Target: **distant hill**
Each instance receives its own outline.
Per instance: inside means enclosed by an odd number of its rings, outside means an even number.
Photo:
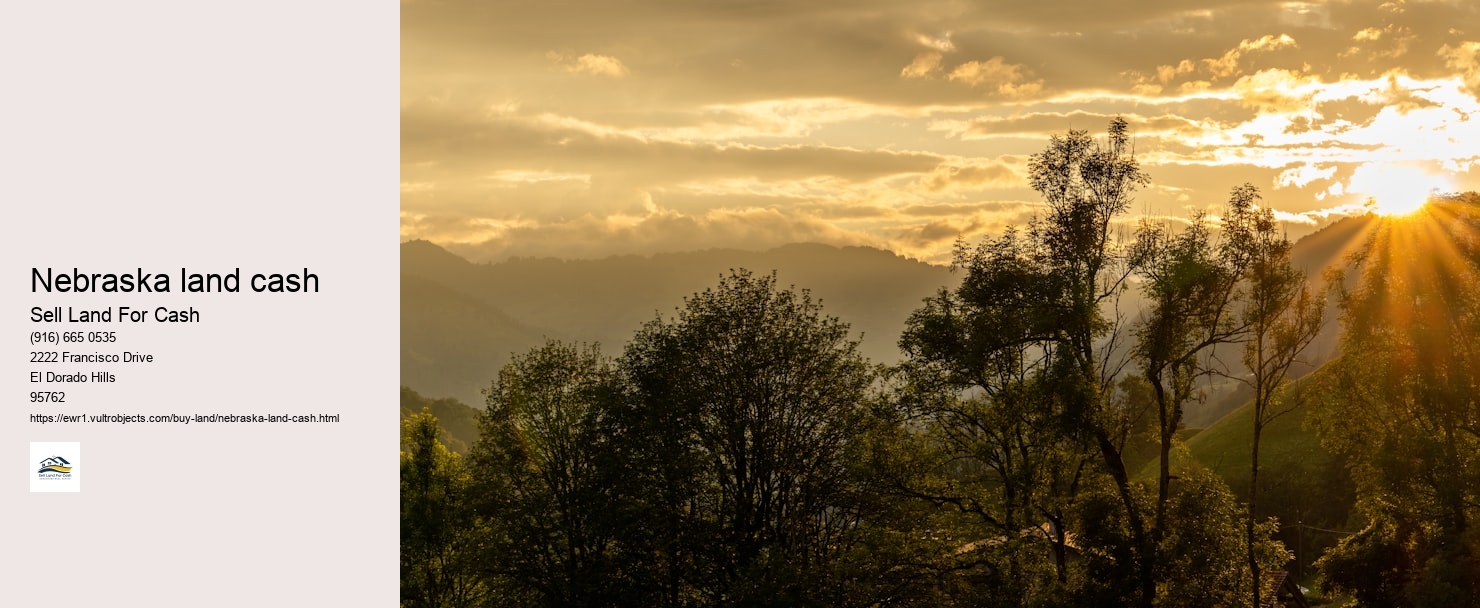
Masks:
[[[1343,218],[1299,240],[1291,250],[1292,263],[1296,268],[1306,272],[1312,287],[1325,283],[1324,273],[1332,267],[1348,267],[1352,255],[1361,249],[1380,220],[1374,214]],[[1298,375],[1304,375],[1338,355],[1339,329],[1339,311],[1333,298],[1326,310],[1326,323],[1322,331],[1307,350],[1306,365],[1298,368]],[[1348,279],[1348,287],[1355,278],[1352,274]]]
[[[431,280],[403,273],[401,292],[401,339],[400,376],[402,385],[414,387],[431,395],[454,397],[468,404],[482,405],[481,390],[488,387],[498,371],[508,360],[511,352],[520,352],[541,344],[548,333],[529,327],[493,306]]]
[[[1309,562],[1347,533],[1362,527],[1355,509],[1355,488],[1344,462],[1321,445],[1316,432],[1306,425],[1307,414],[1320,397],[1319,392],[1332,390],[1334,369],[1330,364],[1342,356],[1363,356],[1359,353],[1342,354],[1337,351],[1341,324],[1334,302],[1327,310],[1327,323],[1322,333],[1307,351],[1306,365],[1295,370],[1300,377],[1285,390],[1284,397],[1302,405],[1267,426],[1261,439],[1261,515],[1278,517],[1283,527],[1279,538],[1297,552],[1297,567],[1309,568]],[[1189,457],[1222,476],[1242,499],[1247,497],[1253,426],[1253,409],[1248,391],[1241,392],[1242,404],[1199,432],[1183,434]],[[1326,268],[1348,265],[1350,255],[1361,250],[1383,219],[1372,215],[1341,220],[1297,242],[1291,261],[1318,282]],[[1439,259],[1452,253],[1445,249],[1446,243],[1473,242],[1473,238],[1460,232],[1442,233],[1453,226],[1436,229],[1432,242],[1414,242],[1409,254],[1422,259]],[[1470,194],[1431,201],[1440,213],[1471,213],[1480,206],[1480,197]],[[1149,462],[1140,468],[1140,478],[1153,478],[1156,462]],[[1347,286],[1354,285],[1357,273],[1347,273]]]
[[[1346,265],[1350,255],[1358,250],[1378,220],[1374,215],[1343,218],[1295,242],[1291,251],[1291,262],[1294,267],[1306,273],[1309,287],[1318,290],[1324,285],[1326,272],[1329,268]],[[1187,428],[1200,428],[1213,424],[1252,398],[1252,390],[1237,381],[1224,380],[1211,385],[1206,403],[1189,407],[1184,420]],[[1333,299],[1327,306],[1325,325],[1290,371],[1291,379],[1301,378],[1338,355],[1340,326],[1337,307]],[[1226,345],[1216,349],[1218,359],[1231,366],[1230,374],[1241,373],[1242,346]]]
[[[402,383],[429,395],[448,396],[481,407],[481,394],[512,353],[524,352],[550,338],[600,343],[608,354],[617,354],[641,324],[660,315],[671,316],[687,296],[715,284],[729,269],[744,268],[761,273],[775,271],[780,285],[808,289],[821,300],[825,311],[849,323],[856,334],[863,333],[862,352],[876,363],[898,361],[897,341],[908,315],[939,288],[956,286],[960,279],[946,268],[912,260],[879,249],[794,243],[763,252],[723,249],[644,256],[617,256],[595,260],[563,260],[551,258],[516,258],[492,264],[475,264],[427,241],[410,241],[401,245],[402,305]],[[1292,261],[1318,285],[1326,268],[1344,262],[1376,219],[1368,216],[1344,218],[1300,240],[1293,246]],[[1188,408],[1185,424],[1192,429],[1210,425],[1249,399],[1248,389],[1237,382],[1223,381],[1207,387],[1207,402]],[[1307,351],[1305,361],[1292,371],[1299,378],[1335,355],[1338,330],[1334,306],[1328,310],[1328,326]],[[1240,354],[1235,346],[1222,347],[1218,358],[1236,367]],[[1134,316],[1141,300],[1132,294],[1123,310]]]
[[[446,396],[481,405],[480,389],[487,387],[512,352],[523,352],[549,338],[600,343],[605,351],[616,355],[639,327],[659,315],[672,316],[686,297],[716,284],[730,269],[745,268],[758,273],[776,272],[779,285],[807,289],[822,303],[825,312],[850,324],[855,336],[862,334],[862,351],[871,361],[892,363],[898,359],[897,341],[907,318],[927,296],[960,280],[946,268],[904,258],[879,249],[811,244],[793,244],[762,252],[723,249],[649,256],[619,256],[596,260],[561,260],[549,258],[517,258],[493,264],[474,264],[424,240],[402,244],[402,383],[428,395]]]
[[[1355,522],[1355,487],[1343,463],[1321,445],[1316,433],[1304,424],[1309,407],[1303,405],[1269,423],[1261,437],[1260,497],[1261,516],[1278,518],[1282,531],[1276,536],[1297,553],[1297,562],[1290,568],[1308,573],[1312,561],[1349,531],[1360,527],[1360,522]],[[1192,460],[1220,475],[1241,500],[1248,500],[1253,417],[1252,403],[1245,403],[1207,428],[1179,433]],[[1294,383],[1287,391],[1287,397],[1308,402],[1316,398],[1312,387],[1320,386],[1325,367]],[[1137,479],[1155,480],[1157,465],[1155,457],[1140,463]],[[1174,454],[1173,463],[1180,459]]]
[[[448,398],[438,399],[426,398],[408,387],[402,386],[400,394],[400,417],[404,419],[410,416],[421,413],[425,409],[430,411],[437,419],[443,435],[440,439],[451,451],[466,454],[479,435],[477,424],[479,409],[475,409],[457,400]]]

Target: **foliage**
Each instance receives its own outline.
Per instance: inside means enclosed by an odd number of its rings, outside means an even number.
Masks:
[[[1429,209],[1415,217],[1386,220],[1375,229],[1359,259],[1357,284],[1341,294],[1344,354],[1335,364],[1317,413],[1323,441],[1346,459],[1358,489],[1359,504],[1373,523],[1364,533],[1346,541],[1321,563],[1329,582],[1377,605],[1426,605],[1442,599],[1458,606],[1480,605],[1480,572],[1475,556],[1480,553],[1473,523],[1480,509],[1480,365],[1480,221],[1480,210],[1473,195],[1430,202]]]
[[[1273,210],[1253,205],[1260,195],[1252,185],[1246,184],[1234,192],[1228,213],[1225,250],[1231,258],[1239,260],[1246,271],[1244,279],[1246,292],[1242,300],[1241,320],[1245,330],[1242,361],[1249,374],[1239,379],[1253,389],[1252,410],[1253,416],[1247,515],[1245,523],[1253,607],[1262,605],[1262,569],[1253,549],[1257,533],[1260,490],[1259,482],[1261,441],[1265,428],[1277,418],[1291,412],[1299,403],[1294,400],[1304,393],[1284,390],[1290,370],[1306,347],[1318,336],[1324,319],[1325,296],[1311,294],[1304,274],[1293,267],[1290,259],[1291,243],[1277,233]]]
[[[1216,527],[1210,520],[1176,516],[1182,491],[1173,488],[1170,460],[1184,405],[1195,397],[1197,381],[1213,372],[1204,354],[1214,346],[1240,339],[1245,327],[1234,309],[1250,258],[1240,246],[1217,246],[1208,224],[1198,217],[1180,232],[1164,224],[1144,223],[1129,247],[1112,235],[1112,222],[1127,209],[1134,191],[1148,182],[1130,152],[1126,123],[1115,120],[1102,145],[1081,131],[1055,138],[1030,163],[1030,181],[1049,206],[1044,218],[973,247],[958,245],[954,264],[967,272],[958,290],[940,292],[911,317],[900,344],[910,360],[897,371],[901,416],[917,438],[902,473],[893,473],[895,491],[976,517],[985,532],[1012,540],[1020,529],[1046,520],[1055,531],[1056,581],[1085,603],[1154,605],[1173,593],[1187,559],[1197,563],[1197,546],[1170,541],[1203,534],[1225,548],[1264,542],[1272,527],[1265,526],[1240,544],[1237,528]],[[1160,456],[1157,490],[1149,496],[1129,477],[1127,456],[1143,453],[1148,433]],[[1116,304],[1135,276],[1151,305],[1132,333]],[[1075,523],[1086,553],[1083,579],[1066,564],[1065,529]],[[1017,604],[1031,601],[1046,586],[1025,575],[1010,577]],[[1205,593],[1235,594],[1240,580],[1199,575]],[[1010,572],[1030,572],[1032,551],[1010,552],[1003,565]],[[1255,194],[1250,187],[1235,190],[1231,205],[1237,210]],[[1140,381],[1126,380],[1127,351],[1141,370]]]
[[[460,456],[449,451],[441,441],[437,420],[427,408],[403,420],[401,434],[401,605],[407,607],[446,608],[478,605],[489,593],[489,587],[479,573],[476,550],[483,533],[482,526],[467,507],[470,479]]]
[[[738,271],[689,299],[674,319],[657,318],[638,332],[619,361],[609,360],[594,346],[572,346],[553,341],[510,360],[491,387],[469,463],[472,513],[492,523],[477,558],[483,575],[503,592],[489,601],[501,605],[593,606],[598,605],[842,605],[896,591],[905,581],[893,575],[898,538],[876,522],[905,520],[909,505],[885,505],[866,490],[866,473],[858,466],[869,446],[868,388],[874,377],[844,324],[824,314],[807,293],[776,289],[774,277]]]
[[[909,359],[894,376],[900,381],[899,408],[924,448],[916,453],[913,475],[895,475],[894,488],[901,494],[952,507],[978,520],[983,535],[1015,544],[1022,531],[1047,520],[1057,532],[1048,535],[1055,585],[1069,582],[1064,527],[1084,474],[1110,472],[1126,510],[1136,510],[1122,454],[1130,426],[1128,415],[1111,396],[1121,366],[1114,360],[1120,318],[1108,318],[1103,310],[1120,296],[1129,270],[1122,249],[1112,236],[1111,221],[1128,208],[1133,191],[1148,181],[1130,153],[1127,123],[1117,118],[1102,145],[1080,130],[1055,138],[1030,161],[1030,185],[1044,196],[1048,211],[1022,231],[1011,229],[974,247],[958,243],[954,264],[966,274],[956,291],[942,291],[911,317],[899,344]],[[1000,568],[1010,574],[1003,603],[1024,603],[1044,584],[1025,573],[1035,570],[1034,551],[1006,552]],[[1132,513],[1129,523],[1144,548],[1146,538],[1139,514]],[[1103,469],[1090,471],[1092,459],[1103,463]],[[1128,556],[1138,561],[1145,555],[1137,550]]]
[[[513,357],[487,392],[487,407],[480,424],[480,439],[472,449],[471,464],[477,496],[474,502],[480,514],[500,524],[498,537],[483,556],[487,568],[507,578],[521,593],[541,598],[542,603],[571,606],[601,604],[610,577],[609,559],[614,523],[609,516],[613,503],[609,471],[603,467],[605,437],[600,421],[617,388],[611,362],[600,355],[597,346],[577,347],[552,341],[523,355]]]
[[[949,510],[959,517],[943,517],[956,540],[957,567],[966,566],[998,577],[989,596],[975,595],[971,604],[1021,606],[1065,584],[1068,579],[1068,549],[1064,533],[1069,502],[1088,462],[1082,449],[1056,438],[1045,415],[1040,388],[1026,384],[970,398],[931,388],[931,377],[915,366],[903,365],[892,373],[893,387],[886,400],[896,409],[898,436],[876,455],[871,470],[884,492]]]
[[[625,459],[648,498],[640,505],[650,519],[653,565],[664,574],[664,603],[698,602],[722,605],[769,605],[825,602],[836,591],[831,570],[858,541],[867,503],[850,467],[864,427],[866,390],[873,375],[841,321],[824,315],[807,293],[776,289],[774,276],[757,276],[742,270],[721,279],[719,286],[690,297],[675,319],[656,319],[641,328],[621,359],[632,400],[615,417],[624,438]]]
[[[1290,555],[1284,546],[1269,538],[1278,527],[1274,520],[1257,521],[1252,550],[1245,543],[1245,511],[1222,479],[1198,465],[1179,471],[1177,488],[1168,503],[1168,524],[1161,538],[1160,554],[1164,556],[1162,586],[1157,605],[1168,607],[1231,606],[1245,603],[1249,595],[1249,572],[1248,555],[1253,555],[1259,571],[1276,571],[1290,560]],[[1266,595],[1273,590],[1261,589]]]
[[[400,393],[400,416],[403,420],[427,409],[434,417],[443,432],[439,439],[452,452],[465,455],[478,436],[478,423],[480,411],[452,398],[431,399],[406,386],[402,386]]]

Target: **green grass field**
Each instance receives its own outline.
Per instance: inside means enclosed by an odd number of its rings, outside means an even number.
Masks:
[[[1296,554],[1296,561],[1289,566],[1304,581],[1313,573],[1310,563],[1342,536],[1341,532],[1359,529],[1361,525],[1354,511],[1355,495],[1351,480],[1340,460],[1321,446],[1316,432],[1306,424],[1307,415],[1318,396],[1314,390],[1325,370],[1318,370],[1288,387],[1286,398],[1305,402],[1267,425],[1261,437],[1260,464],[1260,515],[1277,517],[1281,525],[1279,537]],[[1253,404],[1246,403],[1205,429],[1190,429],[1178,434],[1187,449],[1174,451],[1173,470],[1186,464],[1179,461],[1189,455],[1196,462],[1220,475],[1241,500],[1247,500],[1249,493],[1250,463],[1253,432]],[[1139,468],[1137,478],[1154,484],[1158,464],[1154,458]]]

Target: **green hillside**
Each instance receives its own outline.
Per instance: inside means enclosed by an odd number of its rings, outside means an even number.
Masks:
[[[477,439],[479,433],[477,425],[479,410],[451,398],[434,399],[422,396],[410,388],[403,386],[400,392],[400,415],[402,419],[420,413],[425,409],[430,411],[437,419],[439,425],[443,431],[442,441],[451,451],[465,454]]]
[[[1355,494],[1349,475],[1337,457],[1321,446],[1315,431],[1305,424],[1309,403],[1298,406],[1266,426],[1261,439],[1260,494],[1260,515],[1276,517],[1281,523],[1280,539],[1297,554],[1292,570],[1309,573],[1309,564],[1342,536],[1339,532],[1353,530],[1360,525],[1353,522]],[[1253,428],[1253,405],[1247,402],[1205,429],[1184,431],[1180,436],[1193,460],[1220,475],[1241,500],[1248,499]],[[1327,372],[1323,368],[1291,384],[1284,398],[1309,401],[1317,398],[1314,389]],[[1138,478],[1146,480],[1155,480],[1156,463],[1154,459],[1140,467]]]
[[[1247,403],[1187,440],[1187,447],[1197,461],[1222,476],[1237,490],[1245,493],[1248,482],[1253,432],[1253,403]],[[1323,449],[1313,433],[1304,428],[1306,406],[1297,408],[1271,422],[1264,430],[1261,443],[1261,474],[1293,467],[1320,469],[1334,463],[1334,457]],[[1303,379],[1287,391],[1286,397],[1299,399],[1308,380]]]

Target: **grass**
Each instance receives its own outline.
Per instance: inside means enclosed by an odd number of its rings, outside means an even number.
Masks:
[[[1331,531],[1360,529],[1360,516],[1355,511],[1355,490],[1341,460],[1321,446],[1317,433],[1306,423],[1312,404],[1319,396],[1316,390],[1325,371],[1321,368],[1286,388],[1288,398],[1303,397],[1305,403],[1280,416],[1266,426],[1261,437],[1260,462],[1260,517],[1276,517],[1281,525],[1277,538],[1296,554],[1296,560],[1286,567],[1294,572],[1301,583],[1309,585],[1314,569],[1309,564],[1344,535]],[[1252,402],[1247,402],[1204,429],[1180,432],[1178,436],[1185,449],[1173,452],[1173,471],[1184,464],[1187,457],[1221,476],[1240,500],[1248,500],[1254,411]],[[1136,478],[1154,484],[1158,465],[1154,457],[1139,468]]]
[[[1241,497],[1246,496],[1249,482],[1254,413],[1253,403],[1249,402],[1228,414],[1209,427],[1186,440],[1186,445],[1194,460],[1222,476]],[[1305,428],[1309,405],[1300,405],[1266,425],[1261,436],[1260,463],[1262,476],[1291,471],[1320,472],[1328,470],[1336,461],[1335,456],[1322,447],[1314,431]],[[1308,400],[1314,398],[1306,388],[1308,378],[1296,383],[1286,396],[1301,395]]]

